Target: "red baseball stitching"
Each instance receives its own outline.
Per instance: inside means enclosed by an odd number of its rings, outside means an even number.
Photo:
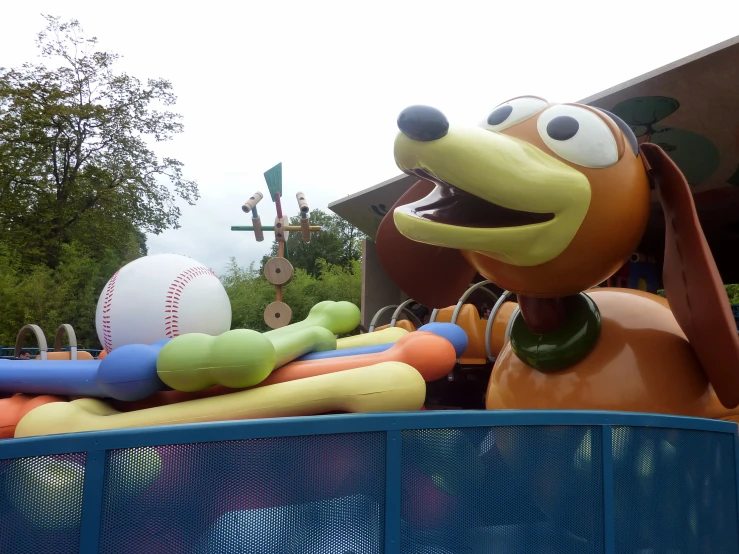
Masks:
[[[173,338],[179,335],[178,310],[180,297],[186,285],[195,278],[201,275],[210,275],[217,278],[217,276],[211,269],[204,267],[195,267],[184,271],[175,278],[168,289],[165,302],[165,333],[168,338]]]
[[[110,313],[116,280],[120,270],[117,270],[114,274],[106,286],[102,312],[103,312],[102,320],[103,334],[103,346],[107,353],[112,352],[112,333],[110,317],[109,311]]]

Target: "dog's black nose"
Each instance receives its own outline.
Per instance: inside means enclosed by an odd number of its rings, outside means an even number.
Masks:
[[[426,142],[437,140],[443,137],[447,134],[449,128],[449,124],[447,119],[442,112],[435,108],[427,106],[418,105],[406,108],[400,113],[397,123],[399,128],[403,134],[413,140]]]

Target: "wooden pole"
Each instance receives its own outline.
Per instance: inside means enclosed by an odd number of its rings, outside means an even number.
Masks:
[[[284,258],[285,241],[278,241],[278,258]],[[282,302],[282,285],[276,285],[276,302]]]

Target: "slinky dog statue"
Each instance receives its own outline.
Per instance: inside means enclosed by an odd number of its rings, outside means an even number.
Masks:
[[[488,386],[487,409],[566,409],[647,412],[739,420],[739,337],[722,282],[698,220],[690,188],[683,174],[657,144],[638,144],[634,133],[621,119],[606,111],[578,104],[551,104],[539,97],[517,97],[496,107],[478,127],[456,127],[439,110],[424,106],[412,106],[400,113],[394,150],[397,166],[419,179],[383,219],[376,238],[378,255],[389,276],[411,297],[427,306],[442,308],[456,303],[476,272],[518,296],[520,312],[512,326],[510,338],[496,360]],[[651,191],[659,198],[666,221],[663,284],[668,299],[636,290],[596,287],[618,270],[635,250],[647,226]]]

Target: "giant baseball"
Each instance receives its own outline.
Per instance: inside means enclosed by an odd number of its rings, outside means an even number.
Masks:
[[[96,330],[101,343],[106,352],[128,344],[150,344],[159,340],[189,333],[201,333],[216,336],[230,330],[232,315],[230,301],[220,280],[209,268],[191,258],[174,254],[158,254],[139,258],[122,267],[112,276],[101,293],[96,309]]]

